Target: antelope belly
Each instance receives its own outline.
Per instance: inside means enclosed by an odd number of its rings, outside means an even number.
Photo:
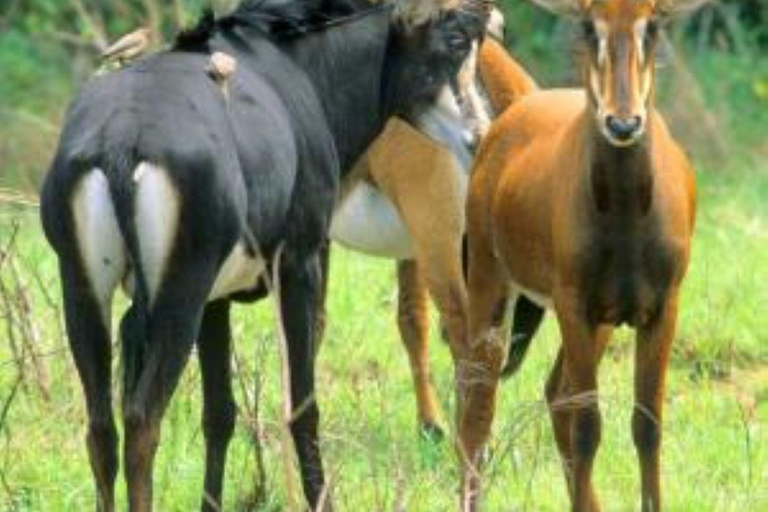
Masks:
[[[375,256],[397,259],[410,259],[414,256],[411,238],[406,226],[394,204],[379,190],[367,182],[362,181],[356,185],[354,189],[348,193],[344,200],[334,213],[329,234],[333,240],[350,249]]]

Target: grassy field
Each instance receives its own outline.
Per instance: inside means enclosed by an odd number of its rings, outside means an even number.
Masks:
[[[677,134],[698,147],[699,217],[669,381],[663,455],[663,479],[667,511],[768,511],[768,202],[768,99],[755,92],[768,81],[768,60],[757,55],[710,51],[689,56],[696,87],[680,79],[679,72],[664,73],[659,91]],[[455,509],[458,477],[451,441],[435,444],[418,437],[408,362],[396,331],[394,264],[335,249],[329,299],[329,325],[318,363],[318,389],[324,457],[338,510],[346,511],[439,511]],[[86,418],[81,391],[63,333],[56,263],[40,232],[36,208],[2,206],[5,190],[0,187],[0,511],[76,511],[93,508],[94,495],[84,442]],[[526,363],[515,378],[503,384],[486,474],[486,511],[558,511],[567,509],[568,499],[541,391],[558,345],[555,325],[550,317],[538,337]],[[259,481],[253,441],[254,432],[263,448],[266,486],[262,489],[260,510],[282,511],[288,502],[284,477],[278,348],[271,303],[235,309],[236,391],[240,412],[227,470],[225,510],[238,509]],[[16,32],[0,33],[0,69],[12,71],[11,80],[0,81],[0,150],[0,186],[34,191],[57,134],[59,121],[71,89],[66,48],[36,47]],[[639,480],[631,437],[633,341],[629,330],[618,333],[602,366],[600,383],[604,430],[596,468],[596,483],[606,511],[637,510]],[[200,423],[200,375],[192,359],[166,416],[155,472],[155,501],[159,511],[184,511],[197,508],[203,477],[203,439]],[[525,45],[523,62],[538,76],[559,84],[561,66],[543,57],[554,54],[550,37],[524,18],[514,18],[514,40]],[[432,342],[433,375],[449,433],[454,409],[452,367],[447,349],[434,332]],[[703,110],[716,117],[718,126],[701,124]],[[118,483],[118,503],[126,507],[122,475]],[[126,303],[121,296],[114,311],[117,319]],[[257,396],[260,412],[253,414]]]
[[[700,214],[669,385],[663,456],[663,477],[668,511],[758,511],[768,508],[768,319],[763,306],[768,302],[768,258],[768,168],[742,163],[720,172],[700,173]],[[448,511],[455,503],[457,472],[450,441],[435,445],[417,437],[408,363],[394,323],[395,291],[392,263],[336,249],[333,257],[328,332],[319,358],[318,391],[322,414],[322,438],[327,471],[333,483],[335,501],[340,510]],[[0,247],[12,245],[11,258],[2,261],[0,344],[0,507],[10,510],[83,510],[94,502],[84,442],[85,416],[79,384],[62,334],[55,261],[39,232],[36,209],[4,209],[0,211]],[[547,322],[519,375],[503,385],[487,472],[487,510],[564,510],[568,504],[541,390],[558,342],[552,319]],[[266,475],[263,510],[283,510],[286,500],[281,447],[279,360],[271,305],[266,302],[256,307],[237,308],[235,324],[238,369],[237,390],[241,415],[227,470],[226,509],[234,509],[257,484],[251,433],[254,394],[261,396],[257,429],[264,451]],[[607,510],[633,510],[637,504],[638,478],[630,432],[632,348],[630,333],[621,331],[613,343],[601,371],[601,399],[605,428],[596,470],[596,481]],[[196,363],[189,365],[166,419],[155,474],[158,510],[188,510],[196,508],[202,483],[203,443],[200,421],[200,379]],[[447,421],[453,416],[452,369],[446,346],[432,335],[434,379]],[[120,480],[119,499],[124,504],[124,488]],[[119,300],[116,315],[126,302]]]

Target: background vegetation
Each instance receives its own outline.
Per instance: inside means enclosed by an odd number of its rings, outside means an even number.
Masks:
[[[668,510],[768,510],[768,286],[768,0],[719,1],[671,27],[664,68],[659,71],[661,107],[698,165],[700,214],[670,378],[663,467]],[[92,73],[105,42],[144,23],[166,38],[195,18],[204,0],[4,0],[0,9],[0,447],[0,510],[79,510],[92,506],[93,494],[83,438],[85,419],[80,389],[63,335],[56,263],[39,230],[34,196],[54,147],[62,115],[75,88]],[[407,358],[399,343],[394,318],[395,289],[391,263],[335,249],[329,304],[329,328],[319,360],[319,389],[325,457],[340,510],[449,510],[454,504],[456,473],[450,442],[435,445],[417,437]],[[520,375],[504,385],[488,470],[488,510],[564,510],[568,502],[540,390],[558,344],[553,322],[549,319]],[[286,503],[282,466],[277,346],[270,304],[236,311],[237,385],[240,420],[228,468],[226,508],[234,508],[252,497],[266,510],[282,510]],[[638,481],[630,433],[632,340],[628,332],[620,332],[601,371],[601,391],[606,430],[597,465],[598,486],[608,511],[636,509]],[[188,510],[196,506],[202,483],[202,442],[198,369],[191,363],[166,419],[156,472],[156,499],[160,510]],[[510,48],[543,84],[571,84],[569,26],[522,1],[505,0]],[[447,420],[452,416],[452,371],[447,351],[435,334],[432,345],[434,378]],[[264,474],[254,456],[254,439],[263,447]],[[218,11],[225,10],[234,0],[213,1]],[[114,312],[118,316],[125,304],[121,299]]]

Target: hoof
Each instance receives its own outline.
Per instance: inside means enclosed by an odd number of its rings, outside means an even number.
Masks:
[[[449,333],[448,332],[448,328],[445,322],[444,322],[441,318],[439,327],[440,337],[443,343],[448,344],[450,343]]]
[[[421,438],[433,443],[439,443],[445,438],[445,434],[443,430],[440,426],[435,423],[429,422],[422,422],[419,428],[419,433]]]
[[[506,380],[512,376],[517,372],[521,365],[523,361],[523,357],[518,357],[514,354],[509,354],[501,371],[500,374],[501,379]]]

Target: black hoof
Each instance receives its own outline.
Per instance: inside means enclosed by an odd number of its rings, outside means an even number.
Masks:
[[[441,319],[439,327],[440,335],[442,342],[447,344],[450,343],[449,335],[447,326],[443,320]]]
[[[445,433],[441,427],[434,423],[429,422],[425,422],[420,425],[419,430],[420,437],[430,442],[437,443],[441,442],[445,438]]]
[[[523,361],[525,354],[512,353],[511,349],[509,354],[505,363],[500,373],[500,377],[505,380],[507,379],[516,373],[520,367]],[[515,347],[511,347],[512,350]]]

